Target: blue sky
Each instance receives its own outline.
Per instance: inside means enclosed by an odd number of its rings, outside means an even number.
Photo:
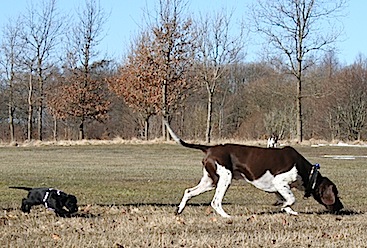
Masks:
[[[133,36],[137,34],[143,24],[144,9],[154,13],[155,9],[155,4],[159,1],[149,0],[100,0],[101,4],[106,12],[110,12],[110,16],[105,26],[105,37],[100,44],[99,48],[100,52],[114,58],[119,59],[129,46],[130,41]],[[346,10],[347,16],[343,18],[344,28],[345,33],[340,42],[335,44],[338,50],[338,56],[341,63],[346,64],[352,64],[360,52],[367,57],[367,47],[366,45],[367,31],[364,25],[367,25],[367,17],[366,13],[367,5],[367,1],[357,0],[350,0]],[[246,6],[255,0],[190,0],[190,11],[193,13],[208,13],[223,8],[234,11],[234,18],[239,19],[246,14]],[[3,1],[1,5],[0,28],[7,24],[9,20],[16,18],[20,13],[26,13],[27,4],[31,0],[13,0],[11,1]],[[78,7],[83,5],[84,0],[58,0],[58,5],[61,12],[68,13],[76,10]],[[246,61],[256,61],[259,57],[258,52],[260,47],[250,44],[247,48],[247,57]],[[250,36],[251,40],[255,40],[258,38]],[[41,2],[41,0],[32,0],[37,1]]]

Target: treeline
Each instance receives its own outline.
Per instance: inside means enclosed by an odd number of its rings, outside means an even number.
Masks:
[[[341,65],[333,50],[315,49],[309,57],[294,57],[301,64],[300,71],[294,71],[296,64],[289,63],[280,50],[277,56],[264,57],[259,62],[247,63],[244,51],[246,47],[246,25],[242,24],[234,27],[236,21],[223,11],[196,19],[186,14],[186,1],[174,0],[160,1],[155,20],[131,40],[129,52],[123,62],[101,57],[96,49],[103,35],[103,27],[108,17],[96,0],[87,0],[83,9],[72,18],[74,24],[68,24],[68,18],[58,14],[55,0],[51,0],[40,6],[33,6],[16,21],[12,21],[3,29],[1,50],[0,121],[0,142],[10,142],[32,140],[112,139],[116,137],[127,139],[153,139],[167,135],[162,119],[168,120],[181,136],[188,139],[205,139],[208,143],[212,139],[234,138],[239,139],[262,139],[274,132],[282,139],[298,139],[301,126],[303,139],[346,140],[361,140],[367,137],[367,59],[361,54],[352,65]],[[295,51],[303,52],[298,45]],[[233,27],[238,31],[233,35]]]

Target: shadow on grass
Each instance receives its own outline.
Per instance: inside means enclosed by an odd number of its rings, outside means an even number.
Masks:
[[[100,216],[99,214],[97,215],[89,213],[88,213],[76,212],[78,213],[73,213],[71,214],[67,213],[60,215],[56,215],[57,217],[64,218],[94,218]],[[18,209],[21,213],[21,211],[19,208],[15,208],[11,207],[9,208],[1,208],[0,207],[1,211],[7,212],[18,211]],[[32,211],[36,211],[38,210],[34,210]]]
[[[345,216],[360,215],[365,214],[365,212],[346,209],[344,210],[342,210],[336,213],[332,213],[326,210],[318,211],[310,211],[304,212],[306,211],[301,211],[297,212],[300,214],[309,215],[330,215],[341,216]],[[255,213],[253,214],[260,215],[266,215],[279,214],[281,213],[286,214],[286,213],[280,210],[276,211],[265,211],[257,213]]]
[[[179,204],[173,203],[128,203],[126,204],[95,204],[96,206],[103,207],[139,207],[143,206],[162,207],[172,207],[177,208]],[[365,214],[365,212],[357,210],[348,209],[344,209],[336,213],[332,213],[326,210],[314,211],[299,211],[299,214],[304,214],[309,215],[314,214],[319,215],[323,215],[330,214],[338,216],[348,216]],[[187,202],[186,207],[209,207],[212,205],[209,203],[188,203]],[[255,213],[253,213],[258,215],[273,214],[285,213],[285,212],[280,210],[270,211],[272,210],[260,212]],[[233,205],[230,203],[222,203],[222,205]]]
[[[168,203],[135,203],[117,204],[100,204],[96,203],[98,204],[93,204],[93,205],[101,207],[134,207],[147,206],[164,207],[173,207],[178,206],[178,204]],[[203,204],[194,204],[197,206],[206,206]]]
[[[174,207],[174,208],[178,207],[178,204],[166,203],[129,203],[127,204],[93,204],[93,205],[104,208],[119,207],[140,207],[144,206],[161,207]],[[326,210],[316,211],[299,211],[299,214],[310,215],[326,215],[345,216],[349,216],[360,215],[365,214],[365,212],[348,209],[344,209],[336,213],[332,213]],[[67,214],[63,216],[58,216],[65,218],[85,218],[87,219],[92,218],[96,218],[101,216],[104,214],[98,214],[86,213],[81,211],[76,213],[71,214]],[[283,214],[287,214],[279,209],[275,211],[270,211],[254,212],[253,215],[268,215]],[[186,207],[190,206],[191,207],[211,207],[210,203],[187,203]],[[12,211],[20,210],[16,208],[3,208],[1,209],[9,212]],[[232,205],[229,203],[223,203],[223,205]],[[89,205],[82,205],[79,207],[85,207]]]
[[[358,215],[365,214],[365,212],[352,210],[350,209],[344,209],[342,210],[341,210],[336,213],[330,213],[330,212],[326,210],[315,212],[306,212],[303,214],[315,214],[319,215],[332,214],[336,216],[347,216]]]
[[[85,213],[74,213],[76,214],[72,214],[68,216],[64,216],[64,217],[69,218],[84,218],[88,219],[91,218],[95,218],[101,216],[101,214],[97,214]]]
[[[308,212],[304,212],[300,211],[299,214],[310,215],[324,215],[345,216],[349,216],[360,215],[365,214],[365,213],[361,211],[347,210],[342,210],[337,213],[331,213],[325,210],[325,211]],[[155,204],[132,204],[110,205],[99,205],[97,206],[104,207],[121,206],[125,207],[129,206],[138,207],[143,206],[164,207],[175,207],[178,205],[174,204],[159,204],[153,203]],[[103,214],[80,213],[79,213],[69,215],[65,216],[61,216],[61,217],[68,218],[94,218],[102,216]],[[267,215],[282,214],[286,214],[286,213],[280,210],[276,211],[266,211],[262,212],[254,213],[254,215]],[[196,207],[210,206],[210,204],[199,204],[194,203],[189,205],[189,206]]]

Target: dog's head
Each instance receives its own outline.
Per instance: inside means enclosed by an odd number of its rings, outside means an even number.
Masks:
[[[73,195],[69,195],[71,194],[67,195],[66,195],[64,199],[64,206],[68,209],[69,213],[74,213],[78,211],[77,198]]]
[[[338,196],[338,191],[336,185],[330,180],[326,177],[324,177],[320,175],[317,180],[316,186],[314,190],[313,195],[316,201],[325,206],[330,212],[335,213],[339,212],[340,210],[344,208],[344,207]]]

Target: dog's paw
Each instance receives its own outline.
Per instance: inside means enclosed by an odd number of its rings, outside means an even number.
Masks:
[[[281,210],[286,212],[287,214],[292,215],[298,215],[298,212],[295,211],[290,208],[292,207],[287,206],[289,207],[285,207],[281,209]]]

